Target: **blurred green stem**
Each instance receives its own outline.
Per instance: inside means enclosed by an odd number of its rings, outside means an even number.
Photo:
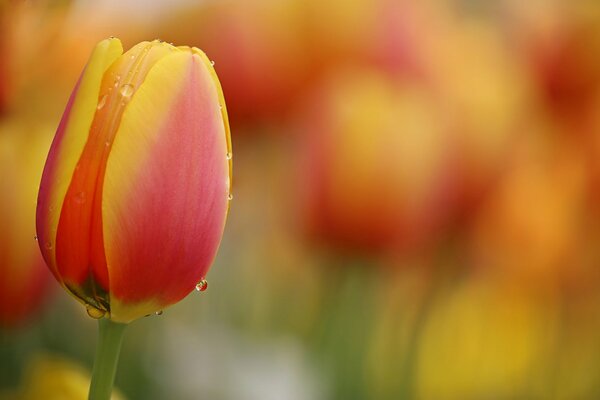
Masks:
[[[99,336],[92,376],[88,400],[110,400],[116,371],[124,331],[127,325],[114,322],[106,318],[98,319],[99,325]]]

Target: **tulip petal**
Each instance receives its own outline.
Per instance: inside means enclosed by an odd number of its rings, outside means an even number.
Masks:
[[[214,257],[222,235],[229,202],[230,170],[228,156],[230,145],[221,89],[208,60],[190,49],[179,49],[155,64],[125,110],[106,165],[102,203],[105,251],[110,282],[111,318],[119,322],[126,322],[178,301],[194,289],[195,283],[204,277]]]
[[[56,262],[56,242],[57,230],[62,206],[74,171],[87,141],[87,137],[96,109],[100,88],[104,73],[109,67],[123,52],[120,40],[111,38],[100,42],[96,47],[70,98],[51,147],[43,174],[38,197],[38,204],[36,220],[39,241],[42,254],[47,264],[59,282],[63,283]]]
[[[112,143],[120,124],[122,115],[131,96],[143,81],[147,73],[156,62],[174,50],[173,46],[157,42],[141,42],[117,60],[105,71],[101,86],[94,118],[88,134],[87,141],[76,168],[71,177],[71,181],[63,203],[58,226],[56,245],[56,259],[59,273],[68,289],[87,303],[103,310],[109,310],[109,302],[107,293],[110,289],[103,241],[102,210],[102,192],[105,169]]]

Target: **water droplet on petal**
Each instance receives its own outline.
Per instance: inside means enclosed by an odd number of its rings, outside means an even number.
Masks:
[[[196,288],[195,286],[196,291],[198,291],[202,292],[206,290],[208,286],[208,283],[206,279],[202,279],[201,281],[197,283]]]
[[[86,199],[86,197],[84,192],[77,192],[73,197],[74,202],[78,204],[82,204],[85,203]]]
[[[155,315],[159,316],[163,314],[163,312],[164,311],[160,310],[156,312],[155,311]]]
[[[37,241],[39,240],[39,237],[36,235],[34,235],[34,240]]]
[[[105,142],[105,146],[108,147],[112,144],[111,143],[110,140],[106,140]]]
[[[230,202],[233,198],[233,196],[230,192],[228,195],[228,199]]]
[[[48,241],[50,242],[46,242],[45,244],[45,248],[49,250],[52,250],[53,246],[52,242]]]
[[[109,96],[105,95],[101,97],[98,103],[97,108],[99,110],[103,108],[106,103],[107,97]]]
[[[227,152],[226,154],[226,158],[227,160],[231,160],[232,158],[232,154],[231,152]]]
[[[91,318],[95,319],[99,319],[103,317],[106,313],[106,311],[98,309],[90,305],[87,305],[86,308],[87,313]]]
[[[134,90],[134,89],[133,85],[129,84],[125,84],[121,86],[120,91],[120,92],[122,96],[127,98],[131,96],[133,94]]]
[[[213,60],[210,61],[211,66],[214,66],[215,65],[215,61]]]

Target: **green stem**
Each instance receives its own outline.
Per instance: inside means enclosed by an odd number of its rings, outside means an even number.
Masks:
[[[110,400],[124,331],[127,325],[114,322],[107,318],[103,318],[99,320],[99,336],[92,376],[88,400]]]

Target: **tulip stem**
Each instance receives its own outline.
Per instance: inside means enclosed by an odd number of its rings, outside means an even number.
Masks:
[[[88,400],[110,400],[116,371],[124,331],[127,325],[114,322],[106,318],[98,319],[99,325],[99,335],[90,388]]]

